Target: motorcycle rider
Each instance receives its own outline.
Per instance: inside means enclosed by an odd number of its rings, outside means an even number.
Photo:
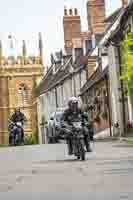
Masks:
[[[10,119],[10,121],[16,124],[17,122],[21,122],[23,127],[24,124],[24,121],[26,121],[26,118],[24,114],[20,111],[20,107],[16,107],[15,110]],[[21,128],[21,137],[22,143],[24,140],[24,131],[22,127]]]
[[[78,99],[75,97],[71,97],[68,102],[68,109],[65,110],[62,116],[61,121],[61,125],[63,129],[64,134],[68,137],[66,137],[69,153],[69,155],[72,155],[73,151],[72,146],[71,136],[70,138],[69,136],[71,132],[71,129],[68,127],[70,127],[74,124],[71,123],[76,119],[78,121],[82,121],[84,137],[85,144],[87,152],[91,152],[90,146],[89,131],[86,125],[86,123],[88,120],[88,116],[83,112],[81,110],[78,106]]]

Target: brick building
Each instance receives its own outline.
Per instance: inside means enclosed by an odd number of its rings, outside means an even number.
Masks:
[[[80,39],[81,37],[81,19],[79,13],[78,15],[78,11],[75,7],[75,9],[69,9],[65,8],[64,11],[63,23],[64,29],[64,47],[67,48],[72,48],[73,46],[73,39]]]
[[[67,51],[71,51],[72,48],[77,48],[77,49],[82,47],[82,43],[85,41],[92,40],[92,36],[96,38],[96,41],[98,37],[99,37],[98,41],[103,35],[105,31],[106,25],[105,18],[105,0],[88,0],[86,6],[87,10],[87,14],[88,28],[85,32],[82,31],[81,24],[81,18],[77,8],[71,9],[64,8],[63,26],[64,30],[64,47]]]
[[[88,30],[92,33],[101,33],[105,31],[105,22],[104,24],[105,16],[105,0],[88,0],[87,3],[87,16],[88,26]]]

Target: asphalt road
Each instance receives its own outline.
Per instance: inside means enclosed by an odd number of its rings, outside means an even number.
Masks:
[[[133,146],[127,145],[123,143],[115,142],[113,143],[107,142],[105,143],[96,143],[93,153],[87,153],[87,160],[84,162],[75,160],[75,158],[67,156],[67,150],[64,144],[51,145],[33,146],[23,147],[1,148],[0,151],[0,200],[76,200],[120,200],[118,199],[127,200],[133,200]]]

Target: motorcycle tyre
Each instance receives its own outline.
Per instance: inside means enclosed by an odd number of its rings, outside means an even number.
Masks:
[[[82,161],[85,161],[86,157],[85,159],[85,152],[84,145],[84,141],[82,139],[80,142],[80,157]]]

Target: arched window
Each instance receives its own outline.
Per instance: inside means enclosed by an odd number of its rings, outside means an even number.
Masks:
[[[19,102],[23,104],[25,104],[26,102],[26,105],[29,101],[29,93],[27,85],[25,83],[21,83],[19,86],[18,92],[19,96]]]

